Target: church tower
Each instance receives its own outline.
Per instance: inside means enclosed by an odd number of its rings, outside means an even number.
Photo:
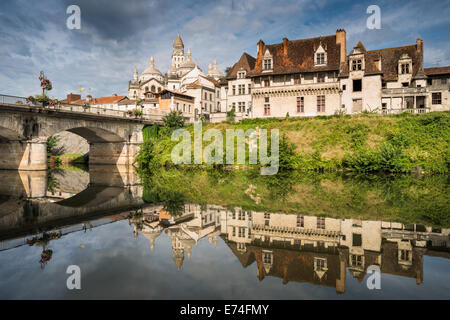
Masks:
[[[172,62],[172,66],[173,66],[177,69],[179,68],[181,64],[185,61],[184,49],[184,45],[182,40],[180,36],[180,34],[178,34],[173,44]]]

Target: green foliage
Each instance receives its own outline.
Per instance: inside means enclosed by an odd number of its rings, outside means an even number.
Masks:
[[[181,111],[177,111],[173,110],[168,114],[163,117],[163,119],[164,127],[168,128],[171,130],[175,130],[175,129],[184,127],[184,118]]]
[[[295,150],[296,146],[288,140],[287,136],[284,134],[281,138],[279,142],[279,168],[282,170],[291,169],[295,169],[296,167]]]
[[[235,120],[235,109],[236,108],[232,107],[231,110],[226,113],[226,119],[227,119],[226,121],[230,123],[234,122]]]
[[[50,136],[47,140],[46,146],[48,155],[52,155],[55,148],[56,148],[59,141],[60,140],[59,137],[55,136]]]

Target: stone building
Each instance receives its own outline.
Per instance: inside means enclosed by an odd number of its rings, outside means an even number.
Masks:
[[[251,96],[252,81],[249,74],[254,68],[256,59],[250,55],[244,52],[238,62],[233,65],[226,78],[228,84],[225,86],[224,99],[224,105],[227,112],[234,108],[237,119],[249,117],[250,119],[252,116],[252,94]]]
[[[433,110],[448,110],[450,103],[450,66],[445,67],[441,67],[425,68],[424,70],[427,77],[427,87],[430,93],[428,100],[428,105],[432,105],[431,106]]]
[[[150,65],[140,76],[136,68],[134,69],[133,78],[129,83],[128,90],[130,99],[139,99],[161,97],[160,93],[166,90],[195,98],[192,111],[193,119],[199,120],[201,116],[207,120],[211,119],[213,113],[220,113],[221,108],[220,103],[220,89],[219,82],[224,76],[218,69],[216,60],[214,59],[213,65],[209,65],[207,76],[192,58],[190,48],[185,55],[185,47],[180,35],[178,34],[173,44],[173,49],[171,59],[171,66],[164,76],[155,66],[154,57],[150,58]],[[191,118],[191,112],[186,111],[189,115]]]
[[[242,117],[258,118],[271,117],[295,117],[340,114],[354,114],[366,111],[387,114],[404,112],[421,113],[450,109],[448,80],[450,72],[449,67],[433,68],[424,69],[424,57],[423,42],[420,38],[412,45],[367,51],[360,40],[348,56],[346,49],[346,31],[338,28],[335,35],[324,36],[307,39],[289,40],[285,37],[281,43],[266,45],[261,39],[258,43],[256,60],[245,52],[226,76],[227,83],[222,83],[222,104],[226,103],[227,111],[234,107],[237,114]]]

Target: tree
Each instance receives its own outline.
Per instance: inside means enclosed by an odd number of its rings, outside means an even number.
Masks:
[[[233,106],[230,111],[228,111],[226,115],[227,117],[227,122],[234,122],[235,120],[235,109]]]
[[[169,114],[165,115],[162,119],[165,127],[173,130],[175,129],[184,127],[184,118],[181,111],[171,111]]]
[[[232,69],[232,67],[227,67],[225,70],[225,75],[229,75],[228,74]]]

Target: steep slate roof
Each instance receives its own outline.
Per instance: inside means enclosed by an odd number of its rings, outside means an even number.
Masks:
[[[382,74],[382,73],[378,68],[375,62],[378,58],[368,53],[363,44],[360,40],[355,47],[355,49],[359,49],[363,54],[364,52],[365,75],[371,75]],[[349,70],[350,66],[349,61],[349,56],[347,56],[344,64],[342,65],[339,77],[348,77],[349,75]]]
[[[227,79],[235,79],[237,76],[237,72],[242,68],[247,71],[248,74],[254,68],[256,59],[250,55],[245,52],[244,52],[238,62],[233,65],[233,66],[226,76]]]
[[[412,76],[415,77],[419,70],[422,63],[422,58],[420,53],[417,49],[417,45],[411,45],[409,46],[397,47],[368,51],[368,54],[374,59],[381,59],[381,70],[383,74],[383,81],[396,81],[398,78],[398,62],[403,54],[407,53],[412,60]]]
[[[313,38],[287,41],[287,55],[284,54],[284,43],[265,45],[262,41],[259,43],[262,50],[258,50],[258,54],[256,60],[254,69],[250,75],[255,76],[263,75],[262,70],[262,61],[267,48],[273,58],[273,71],[266,74],[286,74],[304,72],[331,71],[338,71],[340,66],[340,44],[336,44],[336,35],[329,36],[317,37]],[[323,66],[314,66],[314,56],[316,49],[322,44],[327,53],[327,65]]]
[[[442,75],[446,74],[450,74],[450,66],[447,66],[443,67],[436,67],[426,68],[424,69],[425,75],[429,76]]]

